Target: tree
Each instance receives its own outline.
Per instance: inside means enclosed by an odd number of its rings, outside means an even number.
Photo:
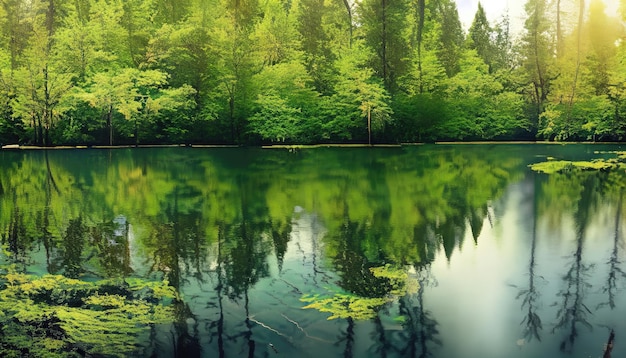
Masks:
[[[29,39],[28,46],[24,53],[21,65],[15,72],[16,95],[12,103],[14,115],[31,124],[34,129],[34,142],[38,144],[51,145],[49,134],[54,122],[67,108],[63,106],[63,102],[71,87],[74,74],[69,71],[62,58],[58,55],[54,41],[56,26],[55,15],[56,11],[55,2],[52,0],[48,3],[42,2],[35,2],[35,9],[41,10],[32,14],[33,36]]]
[[[97,55],[96,42],[93,25],[81,17],[82,16],[78,9],[74,9],[68,17],[64,20],[66,26],[57,31],[56,37],[56,41],[59,57],[64,59],[69,70],[77,75],[76,82],[80,82],[84,81],[85,77],[90,70]]]
[[[375,0],[368,0],[361,3],[358,8],[360,19],[362,23],[361,27],[365,40],[365,44],[371,48],[375,59],[370,64],[377,75],[381,78],[386,89],[392,92],[396,90],[398,78],[404,75],[406,67],[405,60],[408,55],[408,45],[403,35],[406,30],[406,17],[407,7],[405,1]]]
[[[503,70],[508,72],[509,71],[517,66],[516,59],[518,54],[514,51],[510,31],[510,20],[508,14],[506,14],[494,25],[493,32],[494,37],[493,42],[493,54],[491,66],[493,71]]]
[[[556,33],[555,40],[556,54],[557,58],[561,57],[563,53],[563,39],[562,22],[561,18],[562,14],[561,7],[561,0],[556,0]]]
[[[579,0],[578,24],[576,54],[576,64],[573,82],[572,83],[571,95],[569,97],[569,103],[570,111],[573,104],[576,93],[576,87],[579,75],[581,62],[581,55],[583,43],[582,42],[582,36],[584,12],[585,3],[584,0]]]
[[[128,43],[128,34],[122,25],[124,14],[124,3],[120,0],[93,0],[90,9],[90,19],[89,30],[94,37],[94,41],[93,50],[95,50],[94,62],[92,66],[93,72],[116,70],[121,68],[134,66],[133,57],[130,51],[131,46]]]
[[[436,0],[434,3],[440,24],[440,29],[438,35],[437,53],[440,61],[446,70],[446,73],[450,78],[460,71],[459,65],[463,50],[464,36],[455,1],[447,0]]]
[[[263,8],[264,16],[258,23],[254,31],[251,35],[252,41],[256,44],[255,48],[257,55],[263,66],[271,66],[288,60],[292,58],[296,49],[300,46],[298,39],[295,11],[289,7],[289,3],[283,3],[280,1],[274,0],[272,1],[267,1]]]
[[[530,125],[524,114],[522,97],[514,92],[507,91],[494,75],[489,73],[489,68],[478,55],[475,50],[466,50],[461,62],[461,71],[450,80],[446,89],[448,105],[450,109],[450,118],[441,125],[440,129],[443,134],[451,138],[464,138],[464,137],[489,139],[507,137],[529,129]]]
[[[306,70],[305,66],[297,57],[290,61],[266,67],[253,77],[253,82],[262,86],[255,89],[257,110],[250,118],[251,131],[262,136],[262,138],[274,141],[309,142],[315,142],[321,138],[321,123],[317,110],[319,106],[319,95],[312,87],[313,82]],[[273,132],[270,128],[283,128],[276,133],[284,133],[281,135],[262,134]]]
[[[335,8],[325,5],[324,0],[301,0],[299,3],[297,27],[300,36],[300,47],[304,54],[304,62],[307,70],[314,82],[315,89],[320,92],[325,93],[329,93],[332,88],[331,80],[332,76],[334,56],[330,43],[332,39],[330,34],[327,33],[325,24]]]
[[[547,138],[592,140],[622,135],[618,123],[610,97],[614,92],[609,92],[609,68],[617,68],[614,64],[616,51],[615,43],[619,35],[618,27],[615,20],[606,15],[602,1],[594,1],[589,7],[589,14],[585,22],[585,4],[581,0],[579,4],[577,25],[562,40],[563,49],[561,55],[556,60],[559,71],[558,77],[551,81],[550,93],[543,112],[540,117],[539,133]]]
[[[118,72],[101,72],[96,74],[88,80],[88,85],[85,90],[81,89],[76,96],[88,103],[93,107],[97,108],[103,113],[106,120],[106,127],[108,130],[108,144],[113,146],[113,117],[116,113],[120,114],[128,121],[140,112],[145,94],[141,90],[152,90],[165,85],[167,81],[166,75],[162,72],[155,70],[142,71],[130,68],[126,68]]]
[[[493,72],[493,59],[494,47],[492,43],[493,31],[488,21],[481,3],[479,1],[477,11],[471,26],[470,26],[467,39],[468,48],[476,50],[478,55],[489,67],[490,72]]]
[[[300,129],[299,123],[302,115],[300,109],[296,108],[290,107],[286,100],[276,94],[269,94],[265,95],[259,95],[256,104],[260,107],[259,111],[250,118],[250,126],[252,131],[258,134],[261,138],[275,142],[280,142],[291,141],[298,138]]]
[[[169,14],[176,21],[182,16],[178,11],[184,11],[184,9],[179,10],[177,6],[173,6],[168,12],[160,7],[171,2],[165,0],[157,1],[156,6],[153,1],[126,0],[122,4],[122,16],[120,19],[120,24],[125,31],[125,38],[123,42],[126,46],[131,62],[137,67],[145,61],[147,48],[152,34],[155,30],[154,20],[160,15],[167,18]],[[178,0],[180,7],[184,7],[181,0]],[[160,12],[166,12],[166,15]]]
[[[607,16],[604,4],[601,0],[592,0],[589,6],[589,14],[586,25],[584,29],[588,36],[588,41],[590,45],[590,51],[584,65],[590,69],[591,78],[584,78],[594,87],[596,95],[608,94],[609,84],[609,73],[615,66],[617,48],[616,43],[624,33],[617,18]]]
[[[392,112],[388,104],[389,96],[381,83],[376,81],[373,70],[365,65],[369,56],[367,50],[356,41],[351,50],[339,59],[337,65],[340,78],[335,88],[336,94],[335,98],[346,110],[347,117],[337,118],[330,122],[333,126],[337,124],[345,130],[358,124],[358,118],[367,118],[367,126],[368,144],[372,145],[372,130],[381,129],[390,119]]]
[[[210,34],[211,41],[210,50],[215,56],[216,75],[214,92],[210,95],[218,102],[222,116],[226,121],[227,133],[231,142],[236,143],[240,141],[250,109],[251,79],[254,73],[258,71],[254,59],[255,47],[251,36],[256,17],[257,5],[254,0],[240,2],[228,0],[225,5],[225,10],[215,21],[215,25]]]
[[[531,88],[530,98],[535,107],[535,118],[538,118],[542,111],[550,90],[550,83],[553,78],[552,65],[553,61],[552,50],[550,47],[550,21],[547,15],[547,5],[545,0],[528,0],[525,5],[525,9],[527,16],[525,23],[525,30],[522,38],[523,54],[523,65],[527,75],[527,80]]]
[[[154,135],[151,138],[172,143],[183,143],[195,124],[190,118],[189,111],[197,106],[194,99],[196,93],[195,89],[186,84],[179,87],[173,87],[158,89],[144,83],[139,89],[139,94],[142,107],[140,110],[141,113],[136,115],[134,121],[134,137],[135,145],[139,145],[140,139],[139,126],[142,124],[149,127]]]
[[[411,95],[424,94],[432,94],[442,96],[448,83],[445,69],[439,60],[435,51],[429,50],[421,51],[420,57],[413,57],[412,70],[403,78],[402,85],[402,90]]]
[[[8,49],[10,56],[10,70],[16,70],[18,66],[19,58],[27,46],[31,34],[32,24],[32,18],[29,17],[28,5],[25,1],[19,0],[6,0],[2,1],[0,13],[0,24],[2,32],[2,47]]]
[[[415,56],[415,63],[413,66],[417,73],[416,77],[421,85],[418,88],[421,94],[424,90],[421,84],[423,74],[422,65],[422,57],[424,33],[424,28],[426,13],[426,7],[425,0],[414,0],[409,2],[409,6],[412,11],[409,11],[408,22],[412,24],[411,28],[410,47]]]

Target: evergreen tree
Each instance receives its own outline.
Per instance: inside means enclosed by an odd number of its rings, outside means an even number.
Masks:
[[[406,20],[407,4],[401,0],[366,0],[360,4],[359,13],[366,44],[373,50],[374,55],[371,65],[377,75],[382,79],[386,89],[392,92],[397,89],[397,79],[406,73],[406,61],[408,45],[403,35],[406,30]]]
[[[493,59],[494,47],[492,41],[493,35],[493,31],[488,21],[484,10],[480,2],[478,4],[478,9],[476,13],[472,24],[469,29],[467,41],[468,45],[468,48],[476,50],[479,57],[489,66],[490,72],[493,72]]]
[[[464,36],[455,1],[449,0],[436,0],[432,2],[437,6],[438,16],[441,22],[438,40],[439,44],[437,50],[438,56],[445,69],[448,76],[452,77],[460,71],[460,62],[464,46]]]
[[[535,122],[542,111],[550,90],[550,83],[553,79],[553,51],[550,47],[551,42],[550,39],[551,35],[550,31],[551,25],[547,12],[547,5],[546,0],[528,0],[525,6],[527,17],[524,28],[524,34],[522,39],[523,53],[523,64],[527,79],[531,87],[530,98],[535,108]]]

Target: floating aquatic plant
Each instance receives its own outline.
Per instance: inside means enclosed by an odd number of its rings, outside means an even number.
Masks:
[[[323,297],[319,295],[304,295],[300,301],[312,303],[302,308],[307,309],[313,308],[326,313],[331,313],[327,320],[339,318],[351,318],[357,320],[366,320],[376,317],[378,308],[388,302],[388,298],[367,298],[349,294],[343,294],[337,293],[330,297]]]
[[[388,265],[371,268],[369,269],[375,277],[388,279],[391,288],[388,294],[384,297],[363,297],[349,293],[335,293],[331,295],[303,295],[300,301],[310,303],[302,308],[305,309],[316,309],[321,312],[330,313],[328,320],[340,318],[351,318],[355,320],[365,320],[375,318],[379,309],[384,305],[393,301],[398,297],[404,296],[409,293],[415,293],[419,287],[417,280],[412,279],[404,270]]]
[[[405,270],[388,265],[370,268],[370,270],[375,277],[382,278],[386,278],[390,281],[392,289],[389,294],[400,297],[409,294],[417,293],[419,288],[419,284],[417,280],[409,276]]]
[[[101,355],[113,357],[124,357],[136,353],[141,348],[139,337],[148,332],[150,325],[170,323],[174,320],[173,307],[168,303],[177,298],[176,292],[164,282],[150,282],[138,279],[105,280],[94,282],[87,282],[56,275],[34,276],[16,272],[9,268],[7,273],[0,281],[0,355],[4,357],[66,357],[92,355]]]
[[[626,152],[611,152],[611,154],[615,154],[616,158],[601,159],[601,158],[588,161],[576,161],[554,160],[550,158],[546,161],[529,165],[531,170],[547,174],[551,174],[577,170],[595,170],[604,171],[616,169],[626,168]]]

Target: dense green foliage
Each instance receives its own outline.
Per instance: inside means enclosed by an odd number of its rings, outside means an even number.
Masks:
[[[510,34],[508,16],[490,24],[481,5],[468,32],[463,31],[454,0],[379,0],[328,2],[317,0],[270,1],[190,0],[147,1],[95,0],[6,0],[0,9],[0,143],[65,144],[229,143],[250,144],[277,142],[304,143],[347,142],[404,142],[441,140],[534,138],[585,140],[622,139],[626,132],[624,123],[626,68],[623,30],[617,18],[606,16],[602,0],[592,0],[590,7],[568,3],[527,0],[525,28],[519,38]]]

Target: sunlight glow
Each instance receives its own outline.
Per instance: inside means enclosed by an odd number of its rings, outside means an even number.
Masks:
[[[492,24],[498,21],[502,16],[508,12],[510,19],[512,33],[518,34],[523,28],[523,24],[525,16],[524,7],[526,1],[504,0],[456,0],[460,19],[465,31],[470,27],[478,7],[478,3],[481,3],[486,13],[489,20]],[[617,16],[619,7],[619,0],[603,0],[606,6],[606,13],[610,16]],[[585,0],[587,7],[591,1]]]

